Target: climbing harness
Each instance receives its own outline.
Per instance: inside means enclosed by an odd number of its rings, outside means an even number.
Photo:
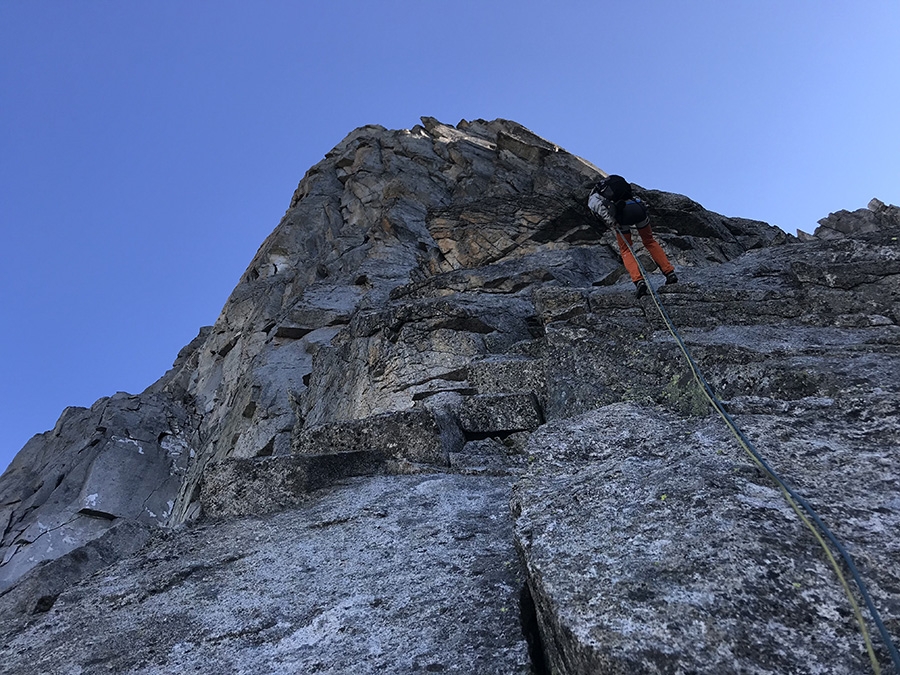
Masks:
[[[760,469],[776,483],[788,503],[817,540],[840,582],[851,605],[862,635],[873,670],[876,675],[880,675],[881,671],[860,607],[834,555],[824,539],[829,541],[845,563],[890,655],[896,673],[900,675],[900,657],[882,620],[850,555],[808,502],[787,484],[768,464],[731,417],[702,374],[675,326],[665,309],[633,247],[626,242],[629,251],[636,261],[643,280],[647,284],[653,301],[668,329],[678,345],[688,363],[695,380],[712,406],[725,422],[741,446]]]

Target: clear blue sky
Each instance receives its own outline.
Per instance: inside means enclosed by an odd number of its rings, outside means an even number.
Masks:
[[[900,204],[900,3],[890,0],[827,3],[813,0],[651,1],[416,1],[160,0],[0,0],[0,469],[33,434],[51,428],[66,405],[86,406],[117,391],[140,392],[168,369],[179,349],[214,319],[264,237],[277,225],[302,174],[355,127],[370,123],[409,129],[425,114],[455,125],[460,119],[507,117],[600,166],[648,187],[683,193],[716,211],[811,232],[829,211],[863,208],[872,196]]]

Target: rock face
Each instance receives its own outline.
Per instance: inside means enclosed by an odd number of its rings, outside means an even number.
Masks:
[[[519,626],[516,554],[509,536],[509,478],[439,475],[356,479],[299,508],[265,516],[214,521],[185,531],[158,533],[144,555],[125,559],[63,594],[41,619],[42,635],[33,624],[4,639],[0,672],[182,673],[260,672],[265,673],[494,672],[529,673],[528,649]]]
[[[120,521],[162,526],[170,523],[175,500],[191,460],[196,439],[195,422],[185,403],[160,393],[148,392],[136,397],[121,393],[98,401],[90,409],[67,408],[52,431],[31,438],[1,478],[0,528],[4,529],[0,592],[37,564],[60,557],[101,536]]]
[[[260,248],[214,325],[201,330],[162,378],[141,395],[118,394],[87,409],[67,409],[54,430],[32,438],[0,480],[0,605],[5,616],[0,672],[212,672],[719,673],[863,673],[870,668],[848,601],[813,537],[712,415],[650,296],[637,301],[609,232],[598,231],[584,201],[600,170],[509,120],[462,122],[454,128],[426,117],[414,130],[357,129],[304,176],[282,221]],[[685,197],[637,188],[650,207],[655,229],[682,281],[659,294],[714,389],[778,470],[812,502],[854,555],[891,634],[900,635],[900,450],[897,445],[900,330],[900,209],[873,201],[868,210],[833,214],[803,243],[764,223],[713,214]],[[884,646],[875,634],[876,657],[888,664]]]

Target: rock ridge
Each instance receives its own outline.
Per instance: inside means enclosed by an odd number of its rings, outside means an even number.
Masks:
[[[0,480],[0,603],[6,616],[0,673],[39,663],[44,672],[239,671],[261,663],[271,672],[536,672],[857,673],[869,669],[845,602],[816,550],[783,503],[716,425],[650,298],[635,299],[610,232],[598,230],[584,202],[601,170],[510,120],[463,121],[454,127],[426,118],[409,131],[371,125],[354,130],[303,177],[280,224],[258,249],[216,321],[179,353],[171,370],[140,395],[118,394],[85,409],[67,409],[54,430],[32,438]],[[896,440],[900,337],[900,209],[873,200],[866,210],[833,214],[801,242],[766,223],[711,213],[689,198],[637,186],[681,281],[658,292],[710,382],[748,431],[852,547],[892,634],[900,634],[898,550],[900,454]],[[119,638],[100,644],[113,623],[124,627]],[[637,250],[656,285],[653,261]]]

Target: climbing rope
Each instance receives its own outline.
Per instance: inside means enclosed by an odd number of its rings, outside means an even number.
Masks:
[[[695,380],[714,409],[722,418],[741,446],[759,468],[777,484],[787,502],[815,537],[839,580],[850,603],[859,626],[872,667],[876,675],[880,675],[881,671],[867,627],[858,603],[835,557],[824,539],[829,541],[845,563],[890,655],[896,674],[900,675],[900,657],[882,620],[850,555],[808,502],[787,484],[768,464],[731,417],[702,374],[652,285],[640,260],[626,238],[622,237],[629,251],[636,261],[642,277],[661,316],[688,363]]]

